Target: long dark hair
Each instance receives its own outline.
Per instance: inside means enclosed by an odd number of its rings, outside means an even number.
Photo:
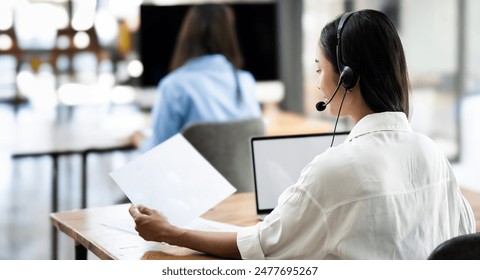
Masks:
[[[230,6],[221,4],[203,4],[192,6],[188,11],[183,21],[182,26],[177,41],[173,57],[171,62],[170,69],[172,71],[183,65],[189,59],[208,54],[222,54],[237,68],[241,67],[243,63],[243,59],[238,42],[235,26],[235,19],[233,10]]]
[[[386,15],[378,11],[372,10],[360,10],[351,15],[343,28],[341,42],[343,63],[358,73],[361,92],[366,103],[372,111],[377,112],[398,111],[409,115],[409,91],[410,87],[405,57],[402,44],[394,25]],[[339,74],[336,51],[337,39],[337,29],[341,16],[324,26],[321,34],[319,44],[328,60],[335,70]]]

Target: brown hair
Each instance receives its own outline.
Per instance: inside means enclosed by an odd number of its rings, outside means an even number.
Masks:
[[[202,5],[194,5],[188,11],[183,21],[179,35],[177,39],[176,46],[170,67],[170,72],[181,66],[190,59],[208,54],[223,54],[235,67],[240,68],[243,64],[243,59],[238,42],[235,26],[235,19],[233,9],[227,5],[215,4],[204,4]]]

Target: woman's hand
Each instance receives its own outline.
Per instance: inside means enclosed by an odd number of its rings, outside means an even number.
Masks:
[[[136,225],[135,229],[143,239],[149,241],[166,242],[170,244],[175,245],[175,238],[181,236],[182,230],[170,224],[167,219],[163,214],[158,211],[149,208],[142,205],[138,205],[136,209],[132,204],[129,209],[129,212],[133,219]]]
[[[141,144],[146,137],[141,131],[136,131],[129,137],[130,141],[134,147],[139,148]]]
[[[134,220],[136,225],[135,229],[143,239],[150,241],[165,242],[171,245],[175,245],[189,248],[217,256],[238,259],[241,257],[236,242],[237,232],[212,232],[193,230],[189,230],[177,227],[169,223],[166,217],[162,213],[138,204],[136,209],[132,204],[128,210]]]

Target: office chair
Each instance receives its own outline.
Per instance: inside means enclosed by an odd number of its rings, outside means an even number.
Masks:
[[[237,192],[246,192],[253,191],[253,168],[251,154],[250,138],[256,136],[263,136],[265,131],[263,118],[256,118],[246,120],[223,122],[198,122],[185,127],[181,132],[186,139],[232,184],[237,190]]]
[[[477,233],[459,236],[448,240],[442,243],[434,249],[428,258],[428,260],[480,260],[480,232]]]

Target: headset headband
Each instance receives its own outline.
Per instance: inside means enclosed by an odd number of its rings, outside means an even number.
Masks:
[[[343,30],[344,27],[347,21],[355,12],[349,12],[344,14],[340,20],[337,30],[337,65],[341,73],[344,66],[341,48],[341,37]]]

